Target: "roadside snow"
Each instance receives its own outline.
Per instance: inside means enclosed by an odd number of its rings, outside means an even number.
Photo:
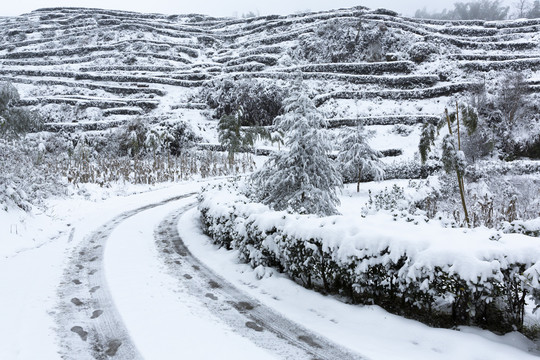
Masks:
[[[22,251],[15,255],[8,257],[1,255],[0,261],[0,359],[34,360],[39,359],[60,359],[54,328],[55,324],[52,314],[56,301],[56,288],[62,273],[66,255],[65,249],[69,247],[67,236],[63,236],[56,240],[46,243],[42,246]]]

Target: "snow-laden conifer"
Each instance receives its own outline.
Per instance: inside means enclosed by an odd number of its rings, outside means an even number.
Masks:
[[[346,178],[354,178],[358,177],[357,188],[358,193],[362,176],[369,176],[376,180],[382,180],[384,177],[384,172],[383,165],[379,159],[382,155],[380,152],[373,149],[368,145],[368,139],[374,135],[365,131],[363,126],[359,125],[354,131],[350,131],[344,138],[341,144],[337,159],[343,173]]]
[[[274,153],[260,170],[252,176],[259,200],[277,210],[284,210],[307,214],[315,214],[323,216],[337,213],[336,207],[339,203],[336,189],[342,185],[341,177],[328,155],[331,149],[329,142],[321,128],[326,127],[327,122],[318,111],[313,102],[308,96],[302,86],[301,81],[296,81],[290,95],[284,102],[285,114],[275,119],[275,127],[285,135],[285,145],[288,149]]]

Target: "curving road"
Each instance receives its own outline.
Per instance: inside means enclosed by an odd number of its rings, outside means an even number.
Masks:
[[[209,358],[198,343],[192,329],[193,319],[189,320],[180,309],[186,309],[202,319],[206,316],[200,308],[204,308],[212,319],[203,320],[209,323],[215,322],[214,333],[210,328],[198,330],[210,337],[220,336],[218,329],[232,329],[233,334],[224,334],[229,338],[242,338],[246,351],[264,351],[266,358],[293,359],[359,359],[363,358],[291,321],[233,286],[192,255],[181,239],[177,226],[179,217],[194,206],[192,194],[186,194],[123,213],[98,228],[77,247],[64,274],[64,280],[59,288],[59,294],[62,300],[57,315],[58,331],[62,341],[63,357],[67,359],[163,359],[182,352],[185,358]],[[161,219],[154,222],[157,226],[154,230],[146,228],[151,219]],[[239,358],[229,351],[225,341],[222,350],[233,358]],[[171,316],[162,317],[164,313]]]
[[[104,251],[106,243],[111,233],[120,223],[133,216],[143,212],[193,195],[185,194],[122,213],[101,226],[88,236],[77,246],[72,255],[64,273],[63,280],[58,289],[58,293],[61,300],[56,313],[57,329],[63,350],[62,357],[66,359],[80,360],[89,359],[105,359],[110,358],[132,360],[142,359],[137,349],[132,342],[113,301],[105,276],[103,267]]]

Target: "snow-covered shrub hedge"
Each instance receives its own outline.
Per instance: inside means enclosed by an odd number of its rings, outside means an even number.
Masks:
[[[416,161],[412,160],[410,161],[394,162],[385,164],[384,171],[385,169],[385,179],[422,179],[434,174],[441,169],[440,164],[432,163],[421,164]]]
[[[414,64],[408,61],[396,61],[394,62],[352,63],[322,63],[297,66],[298,70],[305,72],[319,72],[342,73],[354,74],[358,75],[392,73],[409,74],[414,68]]]
[[[435,325],[446,326],[461,324],[476,325],[500,332],[522,329],[525,305],[530,294],[539,303],[540,285],[540,244],[537,238],[513,234],[500,236],[488,230],[443,229],[434,222],[427,223],[382,212],[363,218],[359,216],[334,216],[322,218],[273,211],[261,204],[253,203],[234,186],[229,184],[206,189],[199,195],[199,209],[204,230],[216,243],[229,249],[238,249],[241,259],[254,267],[273,266],[307,287],[349,296],[356,302],[377,304],[391,311],[411,316]]]

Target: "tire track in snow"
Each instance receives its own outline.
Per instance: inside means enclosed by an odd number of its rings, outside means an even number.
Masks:
[[[177,227],[179,218],[188,210],[195,206],[191,205],[182,208],[168,215],[158,226],[155,231],[156,243],[159,249],[171,271],[182,285],[188,289],[190,294],[196,296],[209,308],[211,312],[238,332],[252,341],[257,345],[268,350],[284,359],[316,359],[320,360],[367,359],[317,334],[286,318],[235,287],[217,274],[192,255],[182,240]]]
[[[103,259],[105,243],[112,232],[118,225],[130,217],[147,210],[181,199],[194,195],[190,193],[171,198],[122,213],[101,226],[88,236],[75,248],[64,273],[63,278],[58,290],[60,302],[56,310],[57,331],[60,339],[63,359],[83,360],[88,359],[100,359],[137,360],[142,358],[137,349],[130,339],[127,331],[115,306],[106,282],[103,266]]]

